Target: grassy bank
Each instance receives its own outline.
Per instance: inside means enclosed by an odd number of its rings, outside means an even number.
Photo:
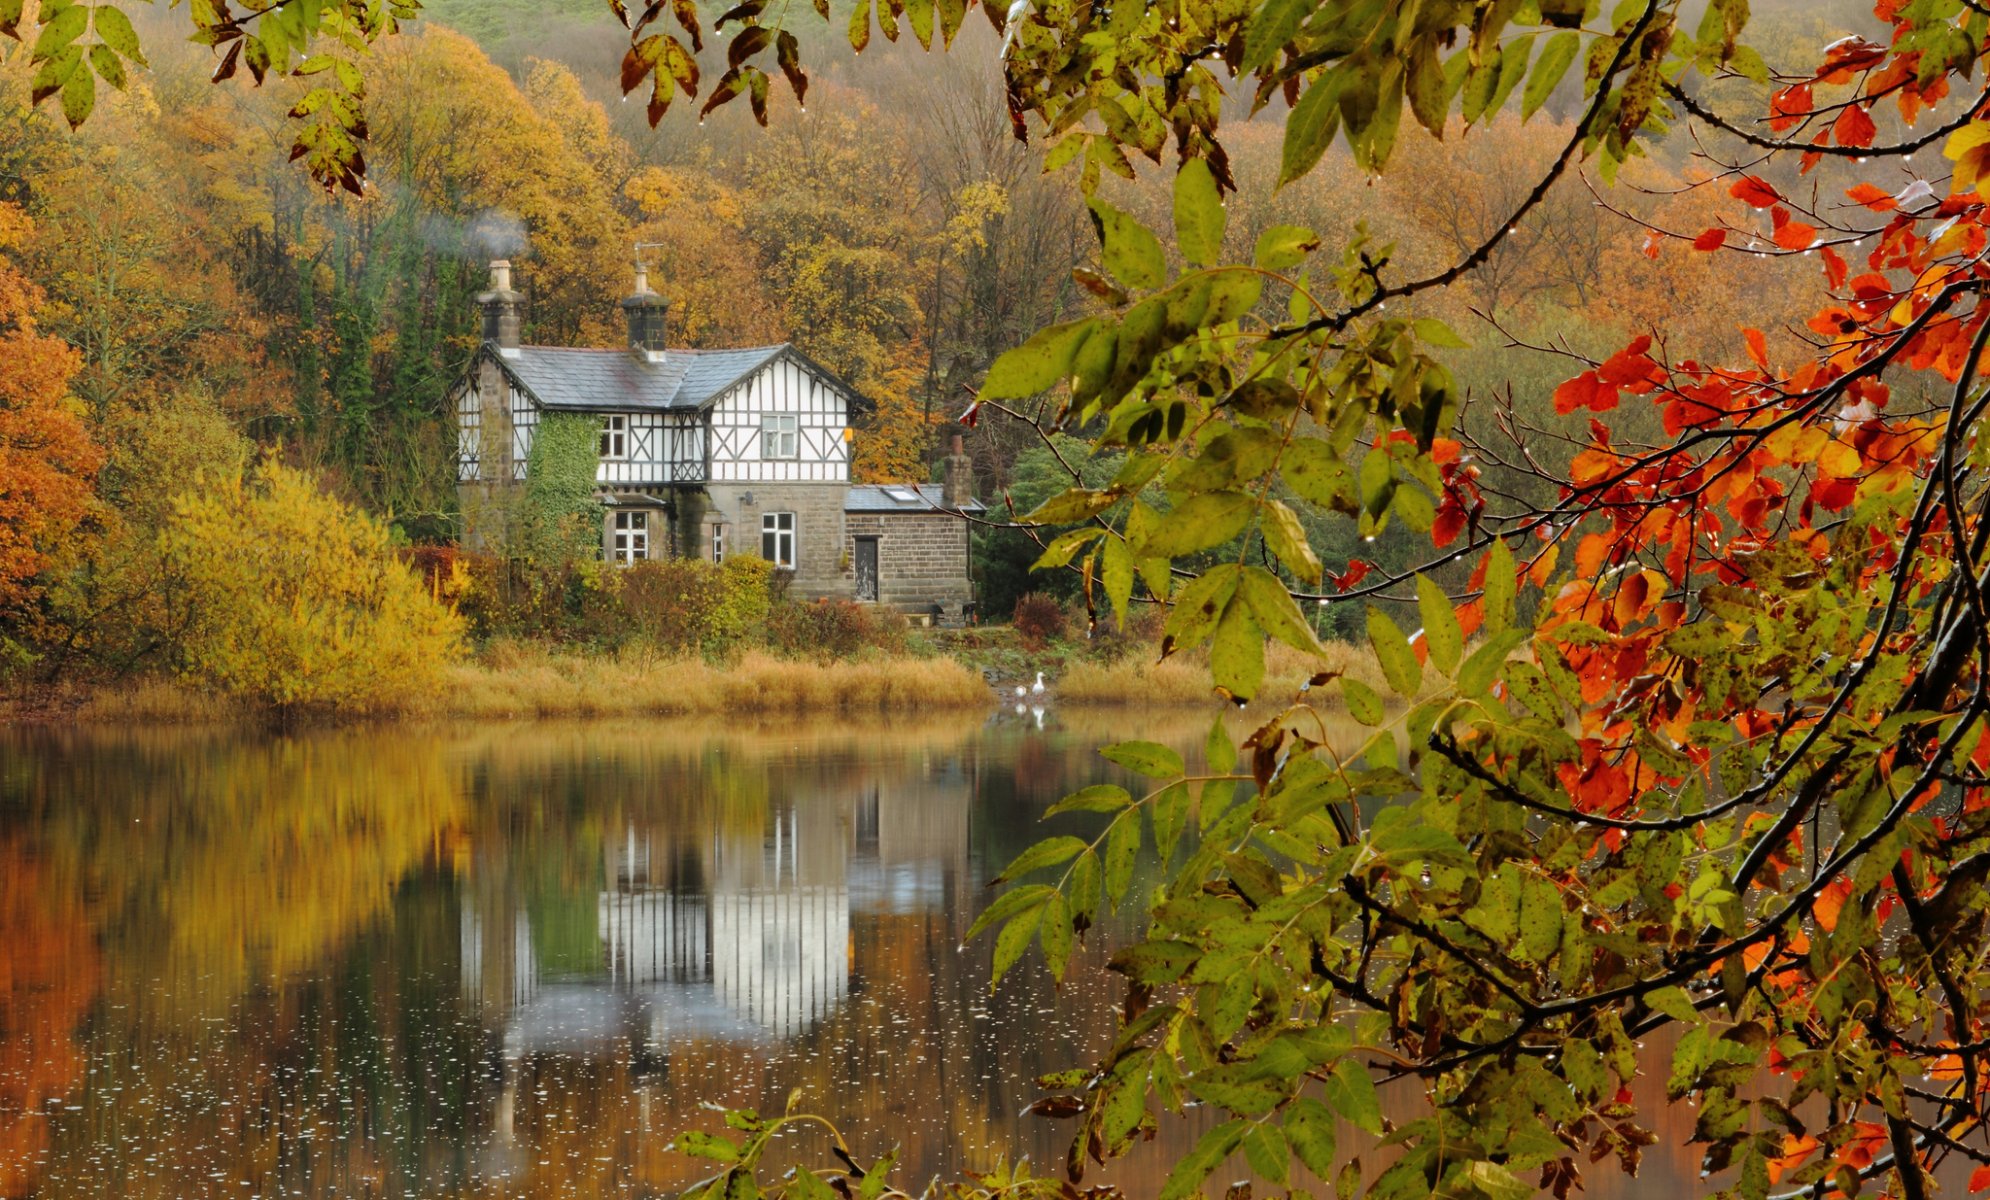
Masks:
[[[1191,652],[1158,662],[1147,649],[1100,655],[1080,642],[1024,649],[1008,629],[984,628],[921,639],[907,652],[868,651],[846,658],[805,659],[751,649],[728,659],[629,653],[591,653],[534,643],[500,642],[445,670],[440,690],[366,715],[383,720],[496,720],[623,717],[879,714],[977,710],[1010,698],[1011,688],[1046,673],[1052,703],[1073,708],[1177,708],[1206,706],[1214,699],[1205,652]],[[0,696],[0,722],[71,722],[87,724],[241,724],[265,718],[261,711],[159,674],[118,680],[16,690]],[[1379,665],[1365,647],[1329,643],[1329,656],[1318,660],[1277,644],[1268,647],[1265,683],[1254,709],[1290,703],[1308,679],[1323,671],[1346,674],[1387,693]],[[1327,688],[1326,703],[1337,706],[1338,693]]]

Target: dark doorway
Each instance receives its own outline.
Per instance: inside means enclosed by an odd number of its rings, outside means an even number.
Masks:
[[[855,568],[855,594],[858,601],[876,602],[879,598],[878,539],[874,537],[860,537],[855,540],[854,564]]]

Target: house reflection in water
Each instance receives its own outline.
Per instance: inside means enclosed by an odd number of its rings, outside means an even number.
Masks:
[[[955,765],[929,764],[928,771],[897,786],[872,778],[854,801],[823,794],[786,803],[770,799],[765,821],[748,836],[629,822],[602,846],[592,970],[559,969],[543,962],[528,906],[509,888],[486,889],[473,881],[461,915],[461,980],[469,1004],[501,1031],[506,1065],[543,1052],[592,1059],[626,1055],[639,1074],[658,1070],[687,1045],[713,1042],[765,1046],[806,1035],[845,1004],[856,969],[852,918],[941,912],[962,877],[969,836],[970,787],[967,773]]]

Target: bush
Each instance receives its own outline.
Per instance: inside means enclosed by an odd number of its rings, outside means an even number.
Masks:
[[[842,600],[819,600],[811,602],[784,602],[774,607],[768,625],[768,644],[787,656],[828,660],[852,658],[868,648],[897,654],[904,651],[907,642],[905,622],[894,612],[880,613],[875,607]]]
[[[357,711],[391,707],[438,684],[442,667],[460,651],[461,620],[394,554],[386,526],[319,490],[314,477],[266,458],[246,482],[240,473],[177,499],[160,541],[169,586],[184,605],[185,621],[173,643],[183,674],[200,685],[271,707],[281,713],[302,707]]]
[[[1039,649],[1049,642],[1063,637],[1066,631],[1066,617],[1062,604],[1056,597],[1040,592],[1031,592],[1018,599],[1013,612],[1012,623],[1026,646],[1032,649]]]

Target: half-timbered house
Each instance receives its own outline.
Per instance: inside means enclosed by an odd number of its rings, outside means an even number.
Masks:
[[[967,514],[980,511],[957,438],[942,484],[851,485],[852,420],[870,404],[847,384],[788,343],[726,350],[666,347],[668,301],[652,290],[639,267],[634,293],[623,301],[628,345],[612,349],[530,346],[519,343],[523,297],[512,288],[509,262],[492,263],[491,290],[477,297],[483,318],[483,343],[451,394],[459,435],[459,491],[467,546],[500,549],[512,503],[527,474],[535,429],[545,413],[582,413],[600,419],[598,483],[604,559],[624,563],[668,555],[723,560],[727,555],[754,554],[772,561],[799,595],[874,602],[922,617],[958,622],[972,609]]]

